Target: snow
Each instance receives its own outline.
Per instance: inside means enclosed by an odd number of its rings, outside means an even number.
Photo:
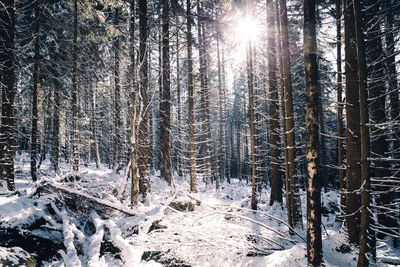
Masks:
[[[42,166],[41,181],[50,179],[53,184],[61,188],[93,198],[122,211],[128,211],[135,216],[130,216],[120,212],[99,214],[92,210],[89,214],[77,213],[58,203],[55,194],[34,195],[35,185],[30,181],[29,164],[20,161],[17,165],[18,176],[16,182],[20,195],[0,194],[0,228],[14,228],[20,231],[27,231],[26,227],[42,217],[47,223],[40,228],[29,232],[44,238],[61,238],[65,248],[49,262],[44,262],[42,266],[163,266],[166,262],[196,266],[307,266],[305,235],[305,229],[301,230],[295,235],[290,235],[286,221],[285,203],[269,206],[269,192],[264,189],[258,201],[260,209],[256,212],[250,210],[251,186],[233,179],[232,184],[222,183],[219,192],[212,187],[207,187],[199,178],[199,193],[193,195],[189,191],[189,178],[175,177],[175,187],[168,187],[167,183],[155,176],[151,177],[152,192],[145,203],[133,208],[129,207],[129,182],[124,198],[120,199],[127,179],[123,173],[119,174],[102,166],[99,170],[93,166],[83,167],[79,174],[80,180],[66,183],[61,181],[69,174],[70,167],[61,163],[61,173],[55,177],[46,161]],[[334,213],[322,217],[323,225],[323,253],[326,266],[356,266],[358,249],[351,247],[347,253],[340,252],[341,246],[346,245],[346,237],[340,222],[336,221]],[[377,253],[380,266],[391,266],[383,262],[400,262],[400,251],[390,246],[389,242],[380,242]],[[31,255],[20,248],[8,248],[0,247],[0,260],[7,259],[14,262],[19,258]],[[338,203],[339,195],[332,191],[322,195],[324,206],[329,207],[330,203]],[[193,203],[194,211],[180,211],[168,205],[172,202]],[[104,251],[101,244],[106,238],[120,251],[117,258],[111,251]],[[158,255],[149,261],[142,260],[144,253],[152,252]],[[167,228],[149,231],[154,221]],[[50,215],[46,206],[49,202],[56,214]],[[301,193],[302,207],[305,215],[305,194]],[[58,234],[50,234],[52,229]],[[306,223],[303,215],[303,226]]]

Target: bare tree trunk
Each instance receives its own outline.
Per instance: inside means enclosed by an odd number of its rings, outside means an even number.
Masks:
[[[113,151],[113,168],[117,168],[117,174],[122,166],[121,163],[122,150],[121,152],[121,130],[122,126],[121,115],[121,95],[120,72],[120,38],[118,34],[115,38],[113,45],[114,53],[114,86],[114,141],[113,146],[114,144]],[[118,7],[116,7],[114,21],[114,27],[118,29],[120,21],[119,15],[120,11]]]
[[[280,154],[279,145],[280,132],[279,119],[279,102],[277,80],[276,73],[277,75],[276,46],[275,38],[276,34],[274,4],[274,0],[266,0],[267,9],[268,41],[268,87],[270,103],[269,104],[269,131],[270,147],[269,151],[270,155],[271,173],[271,195],[269,204],[273,205],[275,201],[282,204],[282,180],[281,173],[279,169],[281,163],[279,159]]]
[[[352,0],[347,0],[344,2],[345,44],[346,78],[346,134],[346,220],[346,224],[350,242],[357,245],[359,241],[360,221],[360,214],[359,210],[360,204],[360,195],[357,193],[361,186],[361,178],[360,159],[361,155],[360,146],[360,113],[359,102],[358,79],[357,74],[358,70],[357,61],[357,54],[354,39],[355,34],[353,6]]]
[[[160,138],[161,136],[160,153],[161,158],[160,167],[160,171],[161,177],[165,179],[170,186],[172,183],[172,172],[171,151],[170,133],[171,129],[170,96],[170,67],[169,44],[169,0],[162,0],[162,45],[163,43],[162,52],[162,82],[163,82],[160,106],[161,120],[161,125]]]
[[[40,0],[36,0],[35,3],[35,38],[34,42],[35,44],[34,49],[35,53],[34,58],[34,72],[33,74],[34,82],[32,98],[32,122],[31,143],[31,176],[33,181],[37,181],[37,149],[38,143],[37,145],[38,129],[38,98],[39,76],[39,71],[40,49]]]
[[[96,93],[96,88],[92,86],[94,85],[90,82],[91,106],[91,130],[92,138],[91,142],[92,148],[92,156],[95,158],[96,168],[100,168],[100,161],[98,148],[97,137],[97,126],[96,119],[97,121],[96,114],[96,98],[97,100]]]
[[[190,191],[195,193],[199,190],[197,188],[196,167],[196,154],[194,140],[194,101],[193,96],[194,92],[193,77],[193,72],[192,49],[192,34],[191,29],[192,21],[190,0],[187,0],[187,8],[186,12],[187,18],[186,28],[187,34],[187,50],[188,72],[188,107],[189,129],[189,158],[190,180]]]
[[[391,119],[393,126],[393,143],[392,143],[394,150],[393,154],[393,158],[400,158],[400,126],[399,128],[400,119],[399,89],[398,87],[396,65],[395,57],[396,53],[395,48],[395,43],[393,31],[395,28],[394,22],[393,11],[392,7],[395,3],[391,0],[386,0],[386,6],[387,10],[386,17],[386,23],[385,27],[387,33],[385,34],[386,52],[387,57],[386,61],[386,65],[388,76],[388,87],[390,94],[390,113]],[[398,179],[400,178],[400,164],[395,162],[392,166],[392,175]],[[399,246],[398,245],[398,238],[394,238],[393,241],[395,247]],[[395,216],[399,219],[399,211]],[[397,221],[397,225],[399,224]]]
[[[53,133],[52,139],[53,139],[51,155],[51,161],[53,165],[54,171],[56,173],[58,172],[59,150],[59,144],[60,136],[59,138],[60,126],[60,115],[59,111],[61,107],[60,98],[60,92],[62,88],[61,84],[60,83],[58,75],[54,78],[54,101],[53,106],[54,104],[53,113]],[[57,71],[54,73],[58,73]]]
[[[281,112],[282,134],[282,138],[284,158],[284,166],[285,180],[286,196],[285,196],[288,219],[288,223],[292,228],[293,224],[292,215],[290,198],[291,200],[290,191],[290,187],[289,168],[288,163],[287,142],[286,119],[285,102],[284,98],[285,94],[284,92],[283,69],[282,43],[279,7],[279,1],[277,0],[275,4],[275,13],[277,21],[276,28],[277,35],[279,56],[280,84],[280,102]]]
[[[344,109],[342,93],[342,68],[341,59],[342,55],[341,51],[342,47],[341,36],[341,16],[342,18],[341,6],[342,0],[336,0],[336,32],[337,34],[336,39],[337,58],[336,62],[337,68],[337,106],[337,131],[338,139],[337,143],[338,149],[338,161],[339,171],[340,193],[340,206],[343,213],[345,212],[345,207],[346,203],[345,194],[346,187],[345,178],[344,151],[343,144],[343,109]]]
[[[147,43],[147,36],[148,32],[147,29],[148,25],[147,10],[147,0],[139,0],[139,26],[140,36],[139,59],[139,84],[140,110],[140,122],[138,126],[138,157],[139,179],[139,191],[145,199],[150,190],[150,181],[149,174],[148,155],[149,154],[148,147],[149,142],[148,133],[148,113],[149,109],[148,92],[148,80]]]
[[[15,39],[16,35],[15,24],[15,0],[3,0],[0,9],[0,17],[3,25],[0,29],[4,48],[4,54],[0,56],[1,59],[4,59],[3,63],[2,82],[4,84],[2,87],[2,101],[0,134],[0,173],[1,179],[7,181],[8,190],[13,191],[15,190],[14,176],[14,157],[15,153],[14,146],[14,102],[16,81],[15,70],[15,57],[14,53],[15,49]]]
[[[217,54],[218,76],[218,92],[219,100],[218,98],[219,107],[218,112],[219,110],[219,122],[218,120],[219,127],[219,131],[218,135],[219,139],[217,143],[219,147],[216,147],[217,151],[216,155],[217,159],[217,165],[219,170],[218,177],[219,177],[218,182],[219,184],[219,179],[223,179],[225,175],[225,158],[223,138],[224,136],[223,113],[223,90],[222,86],[221,65],[220,52],[219,29],[217,29]],[[216,182],[217,184],[217,179]]]
[[[252,189],[251,202],[251,206],[253,210],[257,210],[256,184],[256,148],[255,125],[255,116],[254,95],[253,72],[252,46],[250,40],[247,49],[247,67],[249,98],[250,114],[251,146],[251,159],[252,165],[251,169],[252,173]]]
[[[130,36],[129,40],[130,44],[130,49],[129,53],[130,57],[130,83],[131,87],[130,96],[130,120],[129,124],[130,128],[130,138],[129,142],[131,150],[130,161],[130,171],[132,179],[131,188],[131,206],[134,206],[138,204],[139,192],[139,182],[137,164],[137,138],[138,136],[137,131],[138,127],[137,122],[139,110],[137,104],[137,100],[136,95],[138,91],[136,81],[136,73],[135,50],[135,0],[131,0],[130,13]]]
[[[354,23],[356,39],[356,48],[358,71],[357,75],[358,77],[358,85],[360,109],[359,111],[360,117],[360,130],[361,152],[361,177],[362,181],[361,194],[361,214],[360,237],[360,247],[357,267],[369,266],[369,262],[367,253],[371,252],[368,243],[369,235],[373,234],[369,226],[371,213],[369,213],[370,197],[370,168],[368,159],[369,155],[369,130],[367,124],[369,123],[368,110],[368,98],[366,86],[367,82],[366,56],[364,40],[364,36],[362,28],[362,20],[361,9],[359,1],[353,0],[353,8],[355,23]]]
[[[177,88],[177,128],[178,134],[177,132],[178,137],[177,146],[177,168],[178,176],[181,177],[183,176],[183,171],[182,150],[182,132],[181,130],[182,128],[180,124],[181,120],[181,93],[180,72],[180,66],[179,45],[179,29],[176,35],[176,60],[177,72],[176,76]],[[179,18],[177,15],[176,20],[176,25],[179,25]]]
[[[79,135],[78,112],[78,93],[79,95],[78,88],[78,45],[77,41],[78,29],[78,0],[74,0],[74,21],[73,36],[74,34],[73,41],[73,76],[72,81],[73,85],[72,96],[72,109],[73,131],[73,171],[78,172],[79,170],[80,159],[79,158]]]
[[[317,62],[316,18],[315,15],[316,7],[315,0],[304,1],[304,52],[306,83],[306,149],[307,171],[307,248],[308,264],[314,266],[321,266],[322,262],[322,249],[321,226],[321,178],[319,162],[319,106],[320,97],[319,78],[319,72]]]
[[[302,222],[301,203],[296,172],[295,155],[295,137],[294,120],[293,105],[292,88],[290,64],[289,38],[288,35],[288,24],[286,0],[280,0],[280,11],[282,44],[283,74],[284,86],[285,112],[287,139],[287,154],[288,174],[290,182],[289,186],[290,196],[290,201],[292,217],[293,227],[298,228],[302,228]]]
[[[207,56],[205,34],[205,27],[202,18],[204,15],[200,6],[200,2],[201,1],[197,0],[198,22],[198,39],[199,45],[200,77],[201,97],[200,101],[201,111],[201,118],[202,122],[201,127],[202,134],[201,135],[201,145],[200,152],[201,156],[204,160],[203,161],[204,166],[203,171],[203,176],[206,182],[206,186],[211,184],[211,168],[210,159],[211,161],[209,144],[210,140],[210,125],[209,102],[209,93],[207,71]]]

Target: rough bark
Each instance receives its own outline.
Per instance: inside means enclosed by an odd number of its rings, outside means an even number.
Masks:
[[[62,87],[59,80],[59,77],[55,76],[53,81],[54,87],[54,99],[53,106],[54,104],[53,113],[53,132],[52,141],[53,141],[51,153],[51,160],[55,174],[56,173],[58,172],[59,150],[60,136],[59,138],[60,126],[60,113],[59,111],[61,107],[60,90],[61,92]]]
[[[287,144],[286,148],[287,150],[287,154],[288,174],[290,182],[289,186],[290,194],[290,200],[293,228],[302,228],[302,221],[301,204],[296,171],[295,156],[295,138],[294,119],[291,74],[290,65],[291,67],[290,58],[288,28],[288,22],[286,0],[280,0],[280,17],[281,25],[283,70],[284,92],[286,122]]]
[[[211,166],[210,162],[211,158],[209,142],[211,137],[210,134],[210,121],[209,98],[208,78],[207,73],[207,47],[205,35],[205,26],[202,20],[204,16],[203,11],[200,6],[200,2],[201,1],[197,0],[198,22],[197,28],[198,32],[199,58],[199,68],[201,99],[200,97],[201,117],[202,122],[201,127],[201,144],[199,153],[203,159],[203,176],[205,180],[207,185],[211,185]]]
[[[361,178],[360,159],[361,155],[360,146],[360,115],[358,83],[358,79],[357,74],[358,70],[357,61],[357,56],[355,44],[355,37],[354,16],[352,0],[345,0],[344,5],[345,55],[346,67],[345,71],[346,79],[346,88],[345,92],[346,98],[346,216],[346,224],[348,232],[349,241],[354,244],[358,244],[359,240],[360,220],[360,214],[359,210],[360,204],[360,195],[357,193],[361,186]]]
[[[276,37],[275,26],[274,0],[266,0],[267,10],[268,41],[268,89],[270,102],[269,103],[269,131],[270,149],[271,179],[271,190],[270,205],[273,205],[275,201],[282,204],[282,179],[280,169],[280,158],[279,142],[280,136],[279,113],[279,103],[277,79],[276,74],[277,76],[276,48],[275,35]]]
[[[73,130],[72,128],[73,136],[73,170],[78,173],[79,170],[80,159],[79,156],[79,135],[78,112],[78,96],[79,92],[78,85],[78,42],[77,38],[78,36],[78,0],[74,0],[74,14],[73,37],[73,76],[72,81],[73,85],[72,92],[72,112]]]
[[[114,52],[114,64],[113,68],[114,74],[114,100],[113,98],[114,104],[114,116],[113,120],[114,126],[114,131],[113,154],[113,168],[117,168],[118,173],[121,163],[122,151],[122,147],[121,140],[122,142],[121,133],[122,124],[121,115],[121,99],[120,66],[120,37],[118,31],[120,20],[120,11],[118,7],[116,7],[114,21],[114,26],[117,30],[117,35],[114,40],[113,46]]]
[[[370,251],[370,247],[368,243],[368,238],[372,235],[371,230],[369,227],[371,214],[369,213],[370,197],[370,169],[368,157],[369,157],[369,129],[367,125],[369,121],[368,108],[368,96],[366,87],[367,81],[366,52],[365,50],[364,35],[362,27],[362,22],[360,2],[353,0],[354,22],[356,42],[356,50],[358,71],[357,75],[358,79],[359,103],[360,107],[359,111],[360,117],[360,123],[361,169],[361,180],[362,184],[361,191],[361,210],[360,241],[360,247],[357,267],[369,266],[368,254]]]
[[[35,3],[35,30],[34,51],[35,55],[34,56],[34,70],[33,75],[34,83],[32,97],[32,118],[31,141],[31,176],[33,181],[37,181],[37,151],[38,143],[37,145],[38,131],[38,98],[39,76],[39,71],[40,49],[40,1],[38,0]]]
[[[250,128],[251,150],[251,164],[252,187],[251,202],[251,206],[253,210],[257,210],[256,182],[256,148],[255,125],[255,117],[254,94],[254,89],[253,64],[252,45],[250,41],[249,41],[247,49],[247,72],[248,78],[247,82],[248,86],[249,101],[250,115]]]
[[[139,180],[139,191],[144,200],[150,191],[150,184],[148,160],[148,149],[149,145],[148,130],[148,112],[149,108],[148,93],[148,73],[147,50],[148,20],[147,15],[147,0],[139,0],[139,37],[140,41],[139,54],[139,87],[140,115],[138,129],[138,158]]]
[[[287,143],[286,118],[285,104],[284,100],[285,92],[284,94],[283,69],[283,64],[282,47],[281,43],[282,43],[280,20],[279,5],[279,1],[276,1],[275,8],[275,13],[277,21],[276,26],[276,30],[277,34],[276,34],[278,42],[279,67],[280,75],[280,108],[281,112],[282,134],[282,140],[283,148],[282,148],[284,155],[284,162],[285,184],[286,192],[285,196],[288,219],[288,223],[291,227],[293,226],[291,206],[290,203],[290,192],[289,168],[287,162],[288,162]]]
[[[307,248],[308,264],[314,266],[321,266],[322,262],[322,249],[321,226],[321,178],[319,156],[319,103],[320,99],[319,76],[319,72],[317,62],[316,20],[315,11],[316,5],[314,0],[304,1],[304,49],[306,97],[306,150],[307,172]]]
[[[1,38],[4,42],[2,46],[4,47],[3,53],[0,57],[3,61],[2,81],[3,84],[2,89],[2,101],[0,135],[0,173],[1,179],[7,181],[7,188],[11,191],[15,190],[14,175],[14,157],[15,153],[14,146],[14,125],[15,121],[14,116],[14,103],[16,82],[15,67],[15,38],[16,34],[15,25],[15,0],[3,0],[0,9],[1,22],[3,24],[0,30]]]
[[[171,95],[170,90],[170,70],[169,35],[169,0],[162,0],[162,84],[163,82],[160,106],[161,120],[160,143],[160,155],[161,159],[160,166],[160,171],[161,177],[165,179],[170,186],[172,183],[172,171],[170,135],[171,129],[171,124],[170,99]]]
[[[190,181],[190,191],[196,193],[197,193],[196,162],[196,154],[194,140],[194,101],[193,97],[194,92],[193,77],[193,72],[192,49],[192,36],[191,27],[192,23],[191,8],[190,0],[186,0],[187,8],[186,12],[187,18],[186,26],[187,38],[187,53],[188,75],[188,107],[189,129],[189,159]]]
[[[138,204],[139,194],[139,182],[137,164],[137,128],[138,110],[136,94],[137,94],[136,77],[135,47],[135,4],[136,0],[131,0],[130,13],[130,36],[129,40],[130,44],[130,49],[129,53],[130,57],[130,84],[131,88],[130,95],[130,113],[129,111],[130,120],[129,124],[130,128],[130,146],[131,150],[130,155],[130,162],[131,184],[131,206],[134,206]]]
[[[342,213],[344,213],[346,204],[345,193],[346,188],[345,179],[344,153],[343,140],[343,109],[344,109],[342,93],[342,65],[341,61],[342,55],[342,46],[341,23],[342,13],[341,0],[336,0],[336,43],[337,57],[336,61],[337,71],[337,80],[336,84],[337,90],[337,131],[338,139],[337,143],[338,149],[338,157],[340,192],[340,205]]]

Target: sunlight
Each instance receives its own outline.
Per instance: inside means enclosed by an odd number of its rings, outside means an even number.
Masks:
[[[257,20],[253,17],[246,16],[244,17],[239,19],[235,31],[235,37],[237,41],[246,44],[250,41],[252,41],[256,40],[258,35],[260,31],[260,26]]]

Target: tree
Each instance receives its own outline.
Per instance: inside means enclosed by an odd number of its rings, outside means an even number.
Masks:
[[[320,266],[322,263],[322,249],[321,226],[321,177],[319,164],[319,124],[318,126],[320,93],[319,84],[319,74],[317,62],[316,20],[315,11],[316,5],[314,0],[308,0],[304,2],[304,50],[306,81],[306,149],[307,171],[307,247],[308,263],[313,266]]]
[[[73,85],[72,96],[72,105],[73,135],[73,170],[77,173],[79,170],[80,159],[79,148],[79,135],[78,112],[78,96],[79,92],[78,85],[78,39],[77,41],[78,35],[78,0],[74,0],[74,15],[73,38],[73,76],[72,81]]]
[[[187,19],[186,23],[187,45],[187,60],[188,68],[187,66],[188,76],[188,108],[189,130],[189,159],[190,181],[190,192],[197,193],[196,163],[196,154],[194,140],[194,97],[193,72],[192,49],[192,36],[191,27],[192,23],[191,8],[190,0],[186,1],[187,8],[186,13]]]
[[[149,109],[148,92],[148,78],[147,37],[148,32],[147,29],[148,25],[147,10],[147,0],[139,0],[139,37],[140,41],[139,52],[139,90],[138,95],[140,103],[140,119],[138,127],[138,158],[139,180],[139,191],[145,199],[150,190],[150,184],[148,160],[149,141],[148,136],[148,113]]]
[[[40,1],[38,0],[35,3],[35,39],[34,41],[35,45],[34,49],[35,53],[34,58],[34,81],[32,99],[32,121],[31,142],[31,175],[33,181],[37,181],[37,149],[38,143],[37,145],[38,129],[38,103],[39,71],[40,49]]]
[[[358,80],[359,104],[360,108],[359,112],[360,116],[360,126],[361,168],[361,180],[362,184],[361,191],[361,210],[360,241],[360,247],[357,267],[369,266],[369,262],[367,253],[369,252],[368,240],[371,233],[369,233],[370,215],[369,209],[370,201],[370,182],[369,149],[370,144],[369,135],[369,130],[367,125],[369,121],[368,106],[368,98],[366,86],[367,82],[367,74],[366,55],[364,39],[364,35],[362,27],[362,18],[361,9],[359,1],[353,0],[354,23],[356,42],[356,48],[358,72],[357,73]]]
[[[342,66],[341,62],[342,58],[341,23],[341,19],[342,15],[341,8],[341,0],[336,0],[336,37],[336,49],[337,53],[336,57],[337,73],[337,84],[336,82],[337,90],[337,131],[338,139],[337,143],[338,149],[338,158],[340,190],[340,206],[343,213],[345,206],[345,201],[346,201],[344,192],[346,188],[345,181],[344,157],[343,138],[343,110],[344,106],[342,102],[343,102],[342,91]]]
[[[121,130],[122,126],[121,113],[121,92],[120,64],[121,58],[120,53],[120,35],[119,31],[120,15],[120,8],[117,6],[115,10],[114,25],[117,31],[113,44],[114,54],[114,107],[114,136],[113,159],[113,167],[117,169],[117,173],[122,166],[121,164],[122,152],[122,145]]]
[[[172,174],[171,149],[170,135],[171,129],[170,94],[170,66],[169,43],[169,0],[162,0],[162,71],[162,89],[160,106],[161,120],[161,126],[160,137],[161,141],[160,148],[160,158],[161,156],[160,169],[161,177],[165,179],[170,186],[172,183]]]
[[[276,47],[275,37],[276,33],[274,8],[274,1],[270,0],[266,0],[267,8],[268,42],[268,86],[270,103],[269,104],[269,124],[270,128],[269,135],[270,142],[271,174],[271,192],[270,205],[273,205],[275,201],[281,203],[282,203],[282,179],[280,169],[280,162],[279,158],[280,154],[279,145],[280,131],[279,118],[279,103],[277,79],[276,74],[277,76]]]
[[[358,82],[358,77],[357,54],[354,40],[355,32],[354,21],[353,0],[345,0],[344,5],[345,57],[346,65],[345,73],[346,77],[346,88],[345,92],[346,98],[346,210],[346,224],[350,242],[354,244],[358,244],[359,240],[360,212],[359,213],[360,201],[360,197],[357,192],[361,186],[361,175],[360,160],[361,156],[360,145],[360,114]]]
[[[0,59],[2,59],[3,69],[1,74],[2,76],[2,100],[0,135],[0,172],[2,179],[6,180],[8,190],[13,191],[15,190],[14,176],[14,157],[15,153],[14,146],[14,104],[16,80],[15,69],[15,39],[16,35],[15,20],[15,12],[16,8],[15,4],[15,0],[5,0],[0,7],[0,21],[1,19],[0,32],[1,43],[0,48]]]
[[[138,129],[138,115],[139,111],[138,106],[138,99],[137,94],[138,92],[136,82],[136,72],[135,49],[135,4],[136,0],[131,0],[130,11],[130,49],[129,53],[130,57],[130,72],[129,74],[131,90],[129,100],[130,98],[130,110],[129,115],[130,123],[129,121],[130,130],[129,134],[130,140],[130,161],[131,185],[131,206],[134,206],[138,204],[139,196],[139,181],[137,164],[138,164],[137,152],[137,148],[138,142],[137,143],[138,135],[137,131]]]
[[[288,25],[287,11],[286,0],[280,0],[280,19],[281,25],[282,47],[282,62],[284,89],[285,119],[287,138],[287,157],[284,163],[288,165],[288,177],[289,181],[286,190],[289,191],[290,205],[291,218],[290,225],[298,228],[302,226],[302,217],[300,205],[301,204],[300,200],[295,161],[295,139],[294,118],[293,107],[292,86],[290,66],[290,53],[289,48]]]

